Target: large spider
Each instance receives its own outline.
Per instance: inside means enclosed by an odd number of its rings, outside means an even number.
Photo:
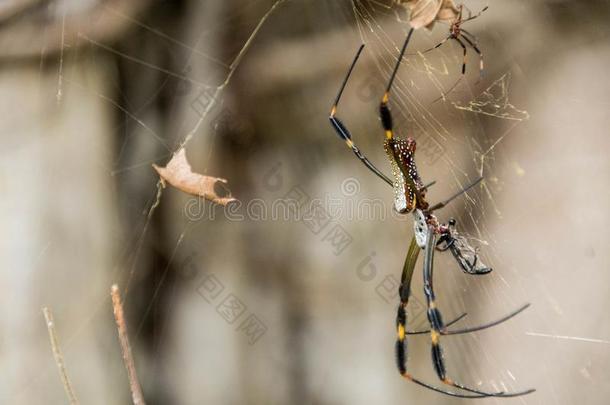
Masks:
[[[392,181],[371,163],[355,145],[347,128],[336,116],[338,104],[352,72],[364,46],[360,47],[349,69],[330,112],[330,122],[337,133],[354,153],[374,174],[394,188],[394,207],[400,214],[412,214],[414,219],[414,232],[403,268],[399,290],[400,303],[397,311],[396,326],[397,330],[396,351],[397,364],[400,374],[406,379],[432,390],[451,396],[466,398],[501,397],[512,397],[528,394],[536,390],[532,389],[516,392],[487,392],[464,385],[448,377],[440,341],[441,336],[467,333],[488,328],[510,319],[529,306],[527,304],[498,320],[482,325],[458,330],[446,328],[464,317],[465,313],[445,325],[436,304],[433,286],[433,259],[436,250],[443,251],[450,250],[463,271],[470,274],[481,274],[490,273],[491,269],[482,264],[475,249],[455,230],[455,220],[451,219],[447,224],[441,224],[432,212],[442,208],[482,180],[481,178],[450,198],[432,206],[424,198],[429,185],[425,186],[418,173],[414,158],[417,142],[412,138],[401,139],[394,136],[391,111],[388,106],[390,90],[413,31],[411,28],[407,36],[380,104],[380,116],[385,135],[384,147],[391,164],[394,180]],[[430,333],[432,359],[435,371],[440,381],[449,386],[469,392],[469,394],[445,390],[418,379],[407,372],[407,335]],[[424,261],[423,268],[424,288],[427,304],[427,313],[430,329],[423,331],[407,331],[407,306],[410,295],[411,280],[419,252],[424,249]]]

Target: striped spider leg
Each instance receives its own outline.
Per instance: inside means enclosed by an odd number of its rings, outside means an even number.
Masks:
[[[371,163],[362,153],[353,142],[351,134],[347,128],[343,123],[336,115],[339,102],[349,79],[359,57],[364,47],[363,43],[359,48],[346,76],[342,85],[341,86],[335,101],[331,109],[329,119],[331,124],[340,138],[341,138],[363,164],[377,176],[391,186],[393,185],[392,181]]]
[[[464,246],[453,225],[441,225],[432,212],[440,209],[478,183],[480,178],[460,192],[448,199],[431,207],[426,201],[425,196],[428,186],[424,186],[418,173],[414,159],[416,143],[413,138],[402,139],[394,137],[391,112],[388,106],[391,87],[413,31],[411,28],[404,43],[388,85],[380,103],[380,116],[385,135],[384,148],[390,160],[394,179],[393,182],[371,163],[356,147],[349,132],[343,123],[336,118],[337,106],[362,49],[362,45],[358,51],[331,109],[330,118],[331,124],[340,137],[369,170],[394,188],[394,207],[400,214],[412,214],[414,218],[414,233],[403,268],[399,290],[400,303],[397,311],[396,326],[397,330],[396,353],[398,369],[403,377],[421,386],[446,395],[465,398],[508,397],[524,395],[535,391],[531,389],[518,392],[487,392],[475,389],[459,383],[447,377],[446,369],[439,336],[467,333],[489,328],[509,319],[526,309],[529,303],[498,320],[483,325],[451,331],[447,327],[463,318],[465,314],[446,324],[443,323],[441,314],[436,306],[432,280],[433,259],[434,251],[451,249],[457,262],[473,271],[466,272],[475,274],[482,271],[476,267],[478,259],[469,262],[468,254],[462,254],[463,262],[456,255]],[[434,368],[439,379],[446,385],[470,392],[464,393],[445,390],[422,381],[407,372],[407,335],[423,334],[430,333],[432,345],[432,357]],[[407,331],[407,307],[410,294],[411,280],[420,250],[425,251],[424,270],[424,292],[426,296],[430,329],[422,331]],[[437,245],[437,235],[441,235],[439,239]]]

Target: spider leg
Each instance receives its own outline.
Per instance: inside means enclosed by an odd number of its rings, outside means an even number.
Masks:
[[[426,53],[427,52],[438,48],[448,41],[448,40],[452,38],[454,36],[451,34],[449,35],[436,45],[435,46],[430,48],[427,50],[422,52],[422,53]]]
[[[382,124],[387,139],[393,139],[393,122],[391,113],[389,107],[388,107],[390,91],[399,68],[401,62],[404,56],[406,49],[411,37],[414,30],[415,29],[411,28],[404,43],[400,53],[396,64],[381,102],[380,104],[379,111]]]
[[[458,42],[463,49],[463,58],[462,71],[462,75],[464,75],[466,71],[466,65],[467,49],[465,45],[459,38],[454,36],[453,39]]]
[[[427,388],[436,392],[444,394],[449,396],[461,398],[472,398],[474,399],[491,397],[488,395],[470,394],[466,394],[456,393],[451,391],[447,391],[424,382],[414,377],[409,373],[405,372],[403,376],[404,378],[421,386]]]
[[[480,395],[499,397],[513,397],[528,394],[536,390],[530,389],[518,392],[487,392],[468,387],[453,380],[447,376],[440,339],[441,334],[446,331],[446,327],[443,323],[441,314],[436,305],[433,284],[433,262],[435,249],[434,248],[436,240],[435,230],[433,226],[429,226],[426,243],[423,271],[424,279],[424,292],[426,296],[428,311],[428,318],[431,328],[430,332],[432,347],[431,351],[434,368],[438,377],[444,384]]]
[[[497,325],[502,323],[512,318],[528,308],[531,304],[527,303],[522,306],[516,310],[501,318],[491,322],[484,324],[466,328],[460,329],[441,331],[441,335],[446,336],[464,334],[478,331],[490,328]],[[468,314],[464,313],[458,317],[450,322],[446,323],[445,326],[446,328],[454,324],[465,317]],[[410,335],[418,335],[423,334],[430,333],[430,329],[425,330],[415,331],[409,331],[405,334]]]
[[[464,398],[483,398],[487,395],[477,394],[465,394],[447,391],[424,382],[416,378],[407,372],[407,345],[406,334],[407,312],[406,310],[410,293],[410,285],[420,249],[416,242],[415,238],[412,238],[403,268],[399,289],[400,303],[398,307],[396,320],[397,338],[395,345],[396,358],[398,370],[402,377],[419,385],[434,391],[450,396]],[[465,314],[458,319],[462,319]]]
[[[382,97],[379,107],[379,116],[385,133],[387,145],[392,145],[391,148],[396,147],[393,129],[393,120],[390,108],[389,109],[390,92],[400,66],[402,60],[404,56],[414,30],[412,27],[408,33],[403,45],[383,96]],[[401,165],[399,169],[402,173],[405,182],[409,189],[409,193],[413,192],[413,205],[416,206],[415,201],[423,201],[423,194],[429,186],[424,186],[420,184],[416,184],[416,182],[411,175],[413,173],[407,173],[407,169]]]
[[[462,76],[446,91],[442,93],[440,97],[439,97],[431,102],[434,103],[442,99],[444,100],[458,85],[464,76],[465,75],[467,50],[465,45],[457,37],[451,34],[447,37],[437,45],[422,52],[422,54],[430,51],[439,47],[443,44],[450,39],[454,39],[462,46],[464,54],[463,58],[462,71]],[[483,61],[481,52],[473,44],[473,49],[479,54],[480,58],[480,77],[482,77],[482,66]],[[464,35],[461,36],[466,39]]]
[[[484,324],[473,327],[465,328],[456,330],[446,331],[441,334],[443,335],[452,335],[463,334],[482,330],[490,328],[506,321],[517,315],[529,307],[530,305],[528,302],[521,307],[505,316],[497,320]],[[449,322],[446,326],[450,326]]]
[[[414,56],[420,54],[424,54],[434,50],[440,47],[444,44],[450,39],[451,39],[453,35],[451,34],[449,34],[449,35],[436,45],[427,49],[423,51],[419,51],[416,53],[407,53],[406,56]]]
[[[462,195],[475,186],[483,180],[482,175],[475,180],[471,183],[455,194],[449,198],[434,205],[427,209],[428,213],[431,213],[444,207],[452,201]]]
[[[401,283],[399,287],[399,295],[401,302],[398,310],[397,319],[398,337],[397,346],[399,345],[398,341],[404,342],[406,352],[406,344],[404,334],[409,335],[414,335],[427,333],[431,330],[419,331],[406,331],[406,309],[410,295],[410,286],[412,277],[420,250],[414,237],[412,239],[401,275]],[[464,313],[459,316],[446,325],[449,326],[456,323],[465,317],[468,314]],[[398,357],[398,346],[397,349],[397,359]]]
[[[433,181],[423,186],[422,190],[427,190],[435,184],[436,184],[436,180]]]
[[[407,313],[406,309],[410,295],[410,286],[415,266],[419,253],[419,248],[414,237],[413,237],[410,244],[403,268],[399,290],[400,303],[397,310],[396,322],[397,334],[397,339],[395,345],[395,349],[397,365],[400,374],[404,377],[407,372],[406,368],[407,356],[406,326],[407,320]]]
[[[449,241],[451,242],[445,242],[448,243],[444,246],[438,246],[437,245],[436,250],[442,252],[449,250],[453,243],[453,241]]]
[[[479,74],[482,79],[483,75],[484,69],[484,64],[483,55],[479,48],[477,46],[475,42],[468,38],[468,36],[472,36],[473,38],[475,37],[471,34],[464,30],[462,30],[462,37],[473,49],[479,56],[480,59]]]
[[[426,334],[430,333],[430,329],[424,329],[426,330],[408,331],[407,330],[406,335],[419,335]],[[467,316],[467,313],[463,313],[445,325],[447,327],[452,325],[458,322]]]
[[[441,236],[436,243],[436,247],[435,245],[436,250],[442,252],[446,251],[451,248],[455,242],[455,239],[451,238],[450,234],[448,233],[446,234],[442,234]],[[441,244],[444,243],[443,247]]]
[[[463,20],[462,20],[461,24],[473,20],[477,18],[486,11],[489,7],[490,6],[485,6],[480,12],[473,16],[472,15],[469,15],[469,17]],[[470,10],[469,13],[470,14]]]
[[[355,57],[341,86],[334,103],[331,109],[329,118],[330,122],[337,134],[353,152],[360,161],[371,171],[385,182],[391,186],[393,186],[392,181],[371,163],[366,157],[352,141],[350,132],[340,119],[336,117],[337,109],[340,99],[358,59],[365,45],[361,45],[357,52]]]
[[[474,259],[472,263],[467,260],[463,255],[459,248],[454,243],[449,247],[452,254],[464,272],[468,274],[475,275],[487,274],[491,272],[493,268],[485,267],[477,270],[476,265],[478,261],[478,256],[479,255],[475,254]]]

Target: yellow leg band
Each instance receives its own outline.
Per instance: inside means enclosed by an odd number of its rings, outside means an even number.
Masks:
[[[398,328],[398,338],[401,342],[402,341],[405,339],[405,329],[403,325],[399,325]]]

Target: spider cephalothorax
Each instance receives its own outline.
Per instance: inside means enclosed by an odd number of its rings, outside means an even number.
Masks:
[[[460,22],[456,22],[452,24],[450,28],[450,34],[452,35],[453,39],[457,39],[461,35]]]

